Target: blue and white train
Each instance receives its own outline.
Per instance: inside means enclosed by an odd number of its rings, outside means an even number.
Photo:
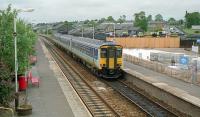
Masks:
[[[95,73],[98,76],[105,78],[119,78],[122,74],[122,62],[123,64],[122,55],[122,46],[118,45],[117,45],[113,42],[108,42],[94,39],[79,37],[77,37],[69,35],[63,35],[58,33],[54,35],[55,37],[54,39],[50,39],[58,46],[64,48],[67,52],[71,53],[71,55],[79,60],[84,64],[91,69],[91,71]]]

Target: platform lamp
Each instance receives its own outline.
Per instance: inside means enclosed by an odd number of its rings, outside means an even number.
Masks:
[[[94,40],[95,32],[95,27],[93,23],[93,38]]]
[[[113,41],[115,41],[116,35],[115,37],[116,33],[116,24],[114,23],[108,23],[113,25]]]
[[[17,109],[19,100],[18,99],[18,82],[17,84],[18,80],[17,75],[18,68],[17,53],[17,37],[16,22],[17,18],[16,17],[17,13],[24,12],[31,12],[35,10],[31,8],[28,9],[17,9],[15,13],[14,14],[14,20],[13,18],[14,24],[14,30],[13,34],[14,38],[14,43],[15,57],[15,91],[16,95],[15,102],[15,109]]]
[[[114,31],[114,42],[115,40],[116,34],[116,30],[115,23],[113,23]]]

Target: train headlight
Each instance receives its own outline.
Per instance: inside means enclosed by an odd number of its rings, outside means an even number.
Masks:
[[[105,67],[107,65],[103,64],[100,64],[101,67]]]

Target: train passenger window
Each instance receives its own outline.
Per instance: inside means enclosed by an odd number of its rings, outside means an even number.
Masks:
[[[89,55],[89,48],[90,47],[86,46],[86,54]]]
[[[72,47],[74,47],[74,42],[72,42]]]
[[[96,49],[95,48],[94,53],[95,59],[99,58],[98,57],[98,50]]]
[[[93,54],[93,48],[90,47],[90,55],[92,58]]]
[[[107,50],[106,48],[102,48],[101,51],[101,58],[106,58]]]
[[[118,48],[116,52],[116,54],[117,58],[123,57],[122,56],[122,49],[120,48]]]

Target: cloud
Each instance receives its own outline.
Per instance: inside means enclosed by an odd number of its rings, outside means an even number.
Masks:
[[[200,11],[200,1],[194,0],[172,0],[174,1],[168,0],[114,0],[0,0],[0,9],[5,9],[10,2],[15,8],[29,8],[27,7],[35,8],[35,11],[31,13],[22,13],[18,16],[25,19],[26,19],[30,21],[39,22],[51,22],[69,20],[77,20],[94,19],[98,19],[102,17],[113,16],[116,18],[123,14],[127,15],[127,18],[132,19],[133,14],[141,11],[145,11],[147,15],[150,14],[155,15],[159,13],[163,15],[166,19],[170,17],[173,17],[179,19],[184,17],[185,13],[186,10],[190,12],[196,11]]]

